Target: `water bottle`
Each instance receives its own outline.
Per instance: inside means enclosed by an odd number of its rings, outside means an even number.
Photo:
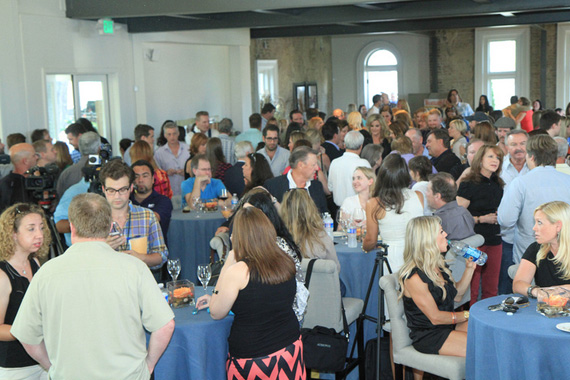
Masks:
[[[448,243],[451,248],[452,252],[458,256],[461,256],[467,259],[471,257],[476,264],[481,266],[485,264],[487,260],[487,254],[462,242],[458,241],[452,241],[448,240]]]
[[[352,222],[349,227],[347,232],[348,236],[348,241],[347,243],[349,248],[356,248],[357,246],[357,229],[356,227]]]
[[[231,199],[231,209],[234,210],[235,210],[239,202],[239,198],[238,198],[236,193],[234,193]]]
[[[333,238],[334,224],[334,222],[330,214],[327,212],[326,214],[325,212],[324,222],[323,220],[324,224],[325,232],[332,238]]]

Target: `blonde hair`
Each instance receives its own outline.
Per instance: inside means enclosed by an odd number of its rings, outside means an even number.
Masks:
[[[306,135],[306,139],[311,142],[312,145],[313,143],[313,146],[317,145],[321,145],[324,141],[324,139],[322,135],[317,129],[310,128],[305,132]]]
[[[290,232],[295,242],[300,248],[303,257],[308,258],[307,250],[313,253],[315,246],[324,251],[325,247],[319,236],[324,232],[324,228],[323,223],[316,206],[314,202],[305,189],[293,189],[284,194],[279,212],[281,217],[287,228]]]
[[[437,269],[446,273],[452,282],[453,280],[451,273],[447,268],[443,257],[438,247],[436,238],[440,232],[441,224],[441,219],[436,216],[422,216],[411,219],[407,225],[404,252],[404,260],[405,264],[401,267],[398,273],[398,278],[401,291],[399,298],[402,298],[405,288],[405,281],[416,267],[420,270],[438,287],[443,290],[442,300],[446,298],[445,280],[438,275]]]
[[[0,216],[0,260],[8,260],[15,254],[16,245],[13,234],[17,232],[21,224],[22,220],[26,215],[33,214],[37,214],[41,216],[44,225],[43,234],[43,240],[42,244],[38,250],[30,255],[32,257],[43,257],[47,255],[51,241],[51,235],[45,215],[42,209],[37,205],[29,203],[18,203],[6,209]]]
[[[369,192],[371,193],[374,188],[376,179],[376,176],[375,171],[368,167],[360,166],[354,170],[353,175],[357,170],[360,171],[368,180],[372,179],[373,181],[369,188]]]
[[[558,252],[552,261],[555,265],[560,266],[559,273],[564,280],[570,279],[570,205],[562,201],[554,201],[540,205],[535,209],[534,214],[535,214],[539,211],[543,212],[550,223],[562,222],[562,227],[558,236],[559,244]],[[541,245],[536,258],[536,266],[538,267],[543,259],[547,259],[547,255],[551,250],[551,243],[546,243]]]
[[[312,118],[308,121],[308,127],[309,129],[314,128],[316,128],[316,126],[319,122],[322,123],[323,123],[323,121],[321,117],[316,116]]]
[[[362,129],[362,116],[359,111],[356,111],[349,113],[346,120],[347,120],[350,129],[353,130],[358,130]]]

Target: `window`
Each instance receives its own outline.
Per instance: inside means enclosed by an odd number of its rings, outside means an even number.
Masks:
[[[276,107],[278,104],[278,60],[257,60],[257,76],[259,105],[259,109],[261,109],[265,103],[271,103]]]
[[[51,135],[60,141],[67,141],[67,137],[64,131],[67,126],[82,117],[90,120],[101,136],[109,136],[109,117],[107,75],[81,75],[59,74],[46,75],[47,106],[48,116],[48,127]]]
[[[481,94],[487,95],[490,103],[495,109],[502,109],[510,105],[510,99],[513,95],[529,97],[529,37],[530,33],[528,28],[510,28],[501,28],[476,29],[475,41],[476,50],[475,59],[475,91],[474,98],[478,100]]]
[[[367,58],[365,63],[364,76],[365,102],[368,108],[372,106],[372,98],[375,94],[379,94],[383,92],[388,94],[392,102],[397,102],[398,94],[398,61],[395,55],[390,51],[386,49],[378,49],[371,52]]]
[[[561,107],[564,111],[570,101],[570,23],[559,23],[557,27],[557,65],[556,78],[559,78],[556,82],[556,107]]]

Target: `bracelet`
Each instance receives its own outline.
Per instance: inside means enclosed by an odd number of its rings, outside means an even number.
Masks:
[[[456,313],[454,312],[450,313],[452,314],[452,323],[454,326],[457,322]]]
[[[536,297],[532,295],[532,290],[536,288],[538,288],[538,286],[536,285],[532,285],[527,288],[527,296],[530,298],[536,298]]]
[[[212,293],[214,294],[218,294],[220,292],[216,289],[214,289]]]
[[[469,319],[469,311],[463,311],[463,315],[466,321],[467,320]]]
[[[474,217],[475,223],[475,224],[479,224],[480,222],[480,217],[476,217],[478,216]]]

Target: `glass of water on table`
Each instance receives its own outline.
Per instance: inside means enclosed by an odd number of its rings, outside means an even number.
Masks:
[[[204,292],[206,292],[208,284],[210,280],[211,276],[211,268],[209,264],[204,264],[202,265],[198,265],[197,270],[197,276],[201,283],[204,289]]]

